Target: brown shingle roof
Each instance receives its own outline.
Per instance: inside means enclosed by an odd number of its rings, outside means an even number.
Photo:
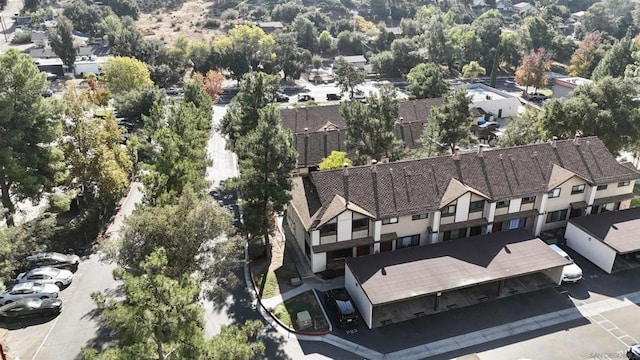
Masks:
[[[578,145],[573,140],[557,141],[555,146],[549,143],[545,143],[516,147],[487,150],[480,156],[475,153],[460,154],[457,161],[451,156],[446,156],[378,164],[374,177],[369,166],[354,167],[349,169],[349,197],[345,197],[345,183],[340,170],[312,172],[310,185],[314,187],[317,198],[321,204],[328,204],[335,195],[340,195],[373,214],[379,219],[410,214],[422,213],[439,209],[451,179],[455,179],[461,183],[487,196],[492,202],[546,193],[553,174],[554,165],[560,166],[593,184],[604,184],[640,178],[640,172],[620,164],[597,137],[580,138]]]
[[[524,230],[518,229],[474,237],[415,247],[385,253],[346,259],[346,264],[360,284],[372,304],[379,305],[450,290],[464,288],[503,279],[516,277],[570,264],[570,262],[557,254],[542,241]]]
[[[570,219],[569,222],[575,225],[615,250],[619,254],[626,254],[640,250],[640,220],[640,208],[632,208],[625,210],[608,212]]]

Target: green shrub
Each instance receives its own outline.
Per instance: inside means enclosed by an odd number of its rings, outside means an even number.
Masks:
[[[49,200],[49,212],[60,213],[68,212],[70,209],[71,201],[71,197],[65,194],[60,194],[56,193],[51,196]]]
[[[204,25],[205,28],[214,29],[219,28],[221,24],[221,21],[218,19],[210,18],[205,20]]]
[[[240,13],[236,10],[232,9],[228,9],[224,11],[223,11],[221,15],[222,19],[227,20],[234,20],[238,18],[239,14]]]
[[[31,39],[32,35],[31,31],[24,31],[22,32],[16,32],[11,40],[11,44],[27,44],[31,42]]]
[[[253,239],[249,240],[248,247],[248,254],[250,259],[256,259],[262,257],[266,255],[266,248],[264,240],[262,237],[254,237]]]

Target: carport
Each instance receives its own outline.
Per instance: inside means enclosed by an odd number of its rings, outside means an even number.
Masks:
[[[395,251],[347,259],[345,269],[345,285],[368,327],[373,328],[459,307],[465,306],[520,292],[515,288],[532,290],[561,283],[562,266],[569,265],[568,261],[550,249],[547,244],[525,230],[518,229],[443,242],[430,245],[408,248]]]
[[[570,219],[565,230],[565,236],[568,246],[608,273],[633,267],[640,265],[635,259],[635,255],[640,252],[640,207],[625,210],[608,212]]]

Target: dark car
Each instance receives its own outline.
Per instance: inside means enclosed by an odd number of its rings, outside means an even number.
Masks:
[[[343,328],[357,327],[359,319],[359,316],[349,295],[345,289],[334,289],[326,292],[325,297],[325,304],[336,320],[338,327]]]
[[[545,95],[540,93],[535,93],[531,94],[527,94],[524,98],[530,101],[543,101],[548,99],[548,96]]]
[[[0,307],[0,318],[7,319],[15,319],[27,317],[46,316],[54,316],[59,314],[62,309],[62,301],[58,299],[52,298],[41,299],[35,298],[25,299],[16,301]]]
[[[224,206],[229,205],[235,204],[239,199],[239,195],[238,191],[234,190],[226,190],[217,188],[210,191],[209,194],[216,200],[217,200],[219,204]]]
[[[338,101],[342,99],[342,96],[338,94],[330,93],[326,95],[326,99],[329,101]]]
[[[177,96],[181,94],[181,90],[177,88],[173,87],[171,87],[166,89],[165,90],[166,94],[170,96]]]
[[[626,354],[627,358],[633,360],[640,360],[640,344],[633,344],[635,345],[631,345]]]
[[[305,94],[300,94],[302,95],[298,95],[298,102],[302,102],[313,101],[316,99],[314,98],[309,95]]]
[[[63,254],[55,252],[48,252],[46,253],[40,253],[29,256],[25,259],[26,264],[28,268],[45,267],[51,267],[63,269],[67,269],[73,271],[77,269],[80,260],[79,256],[72,254]]]
[[[50,89],[46,89],[42,94],[43,97],[49,97],[53,96],[53,91]]]
[[[274,97],[274,101],[281,103],[287,102],[289,101],[289,97],[285,95],[280,93],[276,93],[276,94]]]
[[[228,205],[224,206],[232,213],[233,217],[233,225],[238,229],[241,225],[241,214],[239,206],[237,204],[231,204],[233,205]]]

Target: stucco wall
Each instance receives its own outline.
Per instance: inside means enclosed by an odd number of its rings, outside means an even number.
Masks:
[[[355,278],[350,269],[349,266],[345,266],[345,280],[344,278],[345,287],[352,299],[359,312],[362,319],[369,328],[372,328],[372,305],[358,282]]]

